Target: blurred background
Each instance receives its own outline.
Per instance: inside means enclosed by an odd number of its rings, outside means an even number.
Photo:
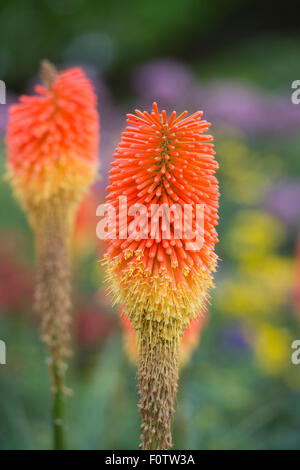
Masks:
[[[300,46],[299,21],[296,11],[273,4],[271,10],[261,2],[231,0],[221,3],[216,0],[159,0],[104,1],[88,0],[2,0],[0,8],[0,79],[6,82],[7,105],[0,105],[1,158],[0,205],[0,337],[7,344],[7,365],[0,365],[0,449],[51,449],[50,396],[44,348],[39,339],[38,321],[32,311],[34,272],[33,237],[23,214],[13,199],[10,188],[4,179],[5,157],[4,139],[8,105],[15,101],[20,93],[31,93],[38,80],[39,61],[46,57],[61,69],[74,65],[82,65],[93,82],[98,96],[101,119],[101,178],[83,202],[77,217],[74,244],[74,354],[67,380],[75,395],[68,399],[69,447],[75,449],[136,449],[139,437],[136,370],[128,356],[128,340],[105,292],[100,262],[105,247],[95,238],[96,208],[104,199],[110,161],[125,124],[125,114],[138,107],[149,110],[153,100],[169,111],[204,110],[204,118],[210,121],[215,138],[221,194],[218,254],[220,262],[206,320],[192,338],[187,338],[186,364],[182,367],[174,431],[175,449],[300,449],[300,367],[291,363],[291,341],[300,338],[300,241],[297,253],[300,223],[300,107],[291,103],[292,82],[300,78],[299,50]]]

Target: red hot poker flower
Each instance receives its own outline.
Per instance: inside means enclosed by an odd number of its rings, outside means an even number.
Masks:
[[[183,326],[202,309],[207,290],[211,282],[211,272],[215,269],[217,257],[214,251],[217,235],[215,228],[218,218],[218,182],[214,175],[218,165],[214,158],[212,136],[204,134],[210,124],[200,119],[202,115],[200,111],[187,118],[187,111],[177,117],[174,111],[168,120],[165,111],[160,114],[154,102],[152,114],[137,111],[137,116],[128,115],[129,126],[123,134],[112,165],[107,201],[114,206],[117,212],[117,231],[115,240],[108,237],[107,261],[109,273],[115,287],[116,299],[125,303],[125,310],[138,328],[142,316],[146,315],[149,320],[165,323],[164,337],[173,337],[173,325],[178,321]],[[162,213],[162,219],[154,218],[155,239],[151,234],[150,222],[140,230],[140,236],[130,235],[125,240],[119,237],[123,229],[118,198],[127,195],[127,205],[143,204],[151,214],[151,205],[165,205],[170,208],[175,205],[174,214],[170,214],[170,233],[168,239],[164,234],[164,226],[169,217]],[[187,250],[188,238],[176,236],[176,220],[183,220],[185,204],[190,206],[192,213],[192,229],[197,232],[196,219],[196,205],[204,206],[204,237],[194,250]],[[128,215],[128,227],[135,217]]]
[[[109,281],[116,300],[124,305],[124,313],[129,316],[136,331],[139,345],[138,371],[139,379],[142,445],[146,449],[166,449],[172,445],[171,430],[171,421],[174,411],[174,400],[177,388],[179,341],[184,329],[199,311],[203,311],[209,288],[212,284],[212,273],[215,269],[217,258],[214,249],[217,238],[215,227],[218,220],[218,183],[214,174],[218,166],[214,158],[213,136],[205,134],[210,124],[201,119],[202,115],[200,111],[188,117],[186,111],[177,117],[174,111],[168,119],[165,111],[159,112],[155,102],[152,113],[136,111],[136,115],[127,115],[128,126],[116,151],[110,174],[107,201],[114,210],[108,212],[107,220],[108,224],[106,264]],[[127,208],[121,208],[123,197],[127,196]],[[198,218],[199,206],[202,210]],[[116,220],[116,228],[111,224]],[[184,226],[187,230],[180,230]]]
[[[96,106],[96,97],[88,79],[80,68],[73,68],[58,74],[46,63],[47,78],[44,80],[45,86],[38,85],[35,89],[39,96],[21,96],[19,103],[11,106],[7,135],[8,167],[12,183],[16,193],[23,202],[37,204],[56,195],[62,191],[67,192],[71,198],[84,190],[93,180],[97,167],[99,121]]]
[[[66,368],[66,359],[70,354],[71,295],[70,262],[69,243],[75,210],[82,195],[93,181],[97,168],[98,139],[99,123],[95,95],[91,84],[81,69],[73,68],[59,74],[49,62],[45,61],[41,64],[44,86],[37,86],[36,91],[41,96],[22,96],[18,104],[11,106],[7,133],[8,169],[10,180],[16,196],[24,207],[35,233],[36,245],[37,268],[35,298],[35,308],[42,318],[42,337],[48,347],[50,376],[53,394],[53,420],[55,447],[61,450],[64,446],[63,395],[66,390],[64,379]]]

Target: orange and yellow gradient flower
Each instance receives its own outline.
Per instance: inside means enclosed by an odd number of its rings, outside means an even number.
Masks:
[[[36,91],[40,96],[22,96],[17,104],[10,106],[6,143],[8,156],[7,165],[9,179],[16,197],[23,207],[34,230],[36,240],[37,274],[35,297],[35,309],[41,317],[42,338],[47,343],[49,354],[49,367],[54,398],[53,411],[55,448],[63,448],[63,395],[65,391],[64,378],[66,367],[65,358],[71,354],[69,346],[71,317],[70,270],[70,239],[75,211],[81,198],[95,178],[98,166],[97,162],[99,123],[96,98],[91,84],[80,68],[73,68],[59,74],[51,63],[44,61],[41,69],[44,86],[37,86]]]
[[[21,96],[19,103],[11,106],[9,112],[9,119],[7,135],[8,170],[14,190],[17,196],[26,207],[36,206],[54,197],[63,194],[70,199],[77,199],[93,180],[97,169],[97,161],[99,126],[95,95],[88,79],[80,68],[73,68],[58,74],[47,61],[43,66],[44,86],[38,85],[35,89],[38,96]]]
[[[177,387],[179,341],[184,330],[199,311],[203,311],[212,281],[212,272],[216,269],[217,258],[214,249],[217,238],[215,227],[218,220],[218,182],[214,174],[218,166],[214,158],[213,137],[205,133],[211,124],[201,119],[202,111],[187,117],[186,111],[177,117],[175,110],[168,119],[165,111],[159,112],[155,102],[152,113],[136,111],[136,115],[127,115],[128,128],[123,132],[121,142],[116,150],[110,173],[107,202],[115,210],[107,212],[107,235],[108,247],[105,259],[107,274],[116,302],[124,303],[124,312],[130,319],[137,333],[139,348],[139,372],[140,408],[142,416],[142,440],[144,449],[169,448],[172,444],[170,425],[174,409],[174,399]],[[121,207],[121,200],[126,196],[126,214]],[[116,228],[112,226],[115,212]]]

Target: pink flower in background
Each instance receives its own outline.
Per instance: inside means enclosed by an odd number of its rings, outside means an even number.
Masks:
[[[264,204],[267,210],[279,217],[286,223],[290,225],[298,227],[300,224],[300,181],[294,180],[289,180],[291,181],[282,182],[275,185],[271,188],[265,199]]]
[[[75,336],[80,346],[84,348],[87,347],[97,346],[107,339],[107,338],[114,330],[116,326],[115,322],[112,316],[96,307],[85,302],[85,305],[79,308],[75,324]]]
[[[0,236],[0,313],[5,313],[26,312],[30,307],[33,291],[33,287],[34,275],[33,270],[25,261],[25,260],[15,256],[17,241],[13,234],[2,232]]]
[[[160,106],[169,107],[167,106],[176,107],[183,105],[186,108],[190,103],[192,98],[193,90],[195,83],[193,75],[185,64],[173,59],[159,59],[147,63],[139,67],[134,71],[132,81],[134,89],[143,101],[143,106],[151,105],[153,101],[158,101]]]

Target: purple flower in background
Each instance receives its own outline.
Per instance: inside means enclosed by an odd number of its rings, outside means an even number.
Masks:
[[[289,181],[284,183],[280,183],[272,187],[266,197],[264,203],[265,208],[283,220],[288,224],[298,227],[300,222],[300,181]]]
[[[208,120],[240,127],[246,130],[260,130],[264,124],[265,104],[257,91],[239,83],[229,82],[216,82],[208,86],[199,86],[196,93],[195,101],[201,104],[206,111]]]
[[[229,124],[241,128],[247,132],[268,133],[273,133],[298,130],[300,125],[300,112],[296,105],[292,104],[289,96],[284,97],[277,95],[272,95],[264,93],[249,85],[238,82],[227,81],[225,82],[215,82],[206,86],[199,85],[195,97],[195,103],[205,110],[208,120],[222,124]]]
[[[160,106],[169,107],[187,107],[191,100],[193,95],[193,91],[195,84],[194,76],[186,65],[174,59],[159,59],[147,63],[134,71],[132,80],[134,89],[143,100],[143,105],[151,105],[153,101],[158,101]]]
[[[291,103],[290,96],[284,97],[279,97],[271,103],[270,110],[269,118],[270,128],[272,123],[274,131],[288,131],[290,130],[299,132],[300,120],[300,107]]]
[[[4,133],[5,135],[8,117],[8,109],[10,105],[18,101],[16,95],[6,90],[6,103],[4,104],[0,104],[0,133],[3,137]]]
[[[244,352],[250,352],[250,347],[243,329],[235,325],[231,326],[227,326],[220,331],[219,339],[219,343],[222,349],[226,350],[229,352],[237,353]]]
[[[176,107],[183,109],[188,108],[191,112],[201,108],[205,113],[205,118],[217,124],[234,126],[247,132],[264,133],[272,133],[298,131],[300,124],[300,109],[292,103],[289,95],[283,96],[272,94],[262,91],[247,83],[233,80],[215,81],[205,84],[198,82],[192,72],[184,63],[171,59],[160,59],[146,63],[135,70],[132,80],[134,90],[138,93],[139,99],[143,101],[143,106],[151,106],[152,101],[158,101],[160,105],[168,109]]]

